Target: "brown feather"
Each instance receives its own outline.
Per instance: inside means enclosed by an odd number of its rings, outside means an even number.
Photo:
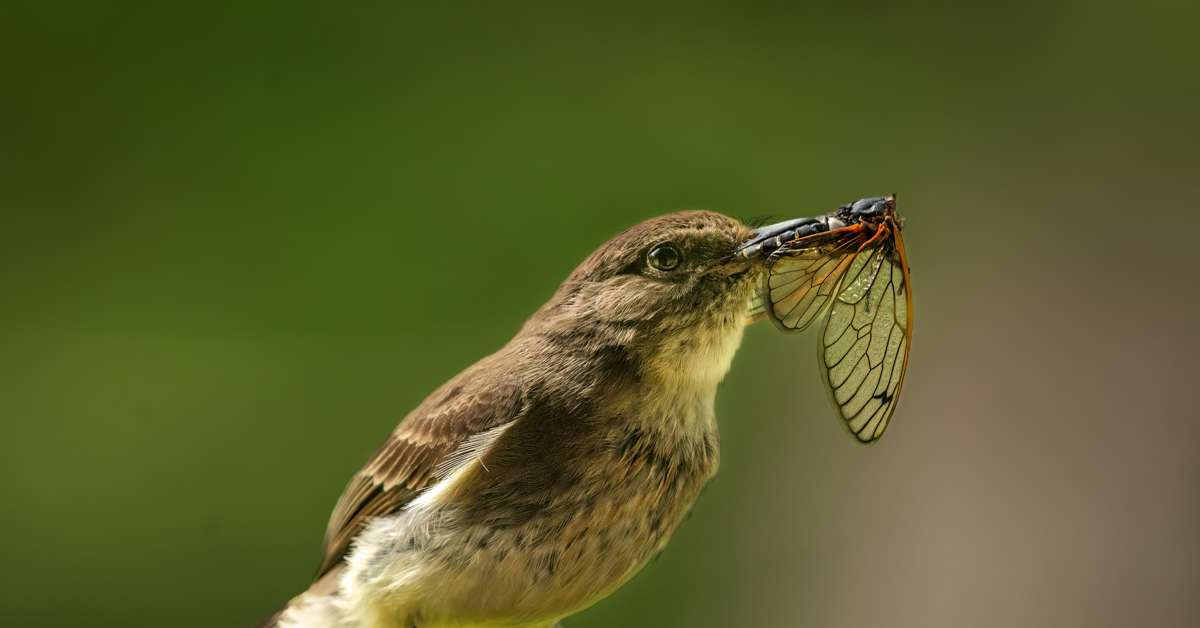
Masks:
[[[422,491],[442,479],[444,473],[439,474],[439,464],[472,436],[520,418],[524,405],[522,387],[518,381],[505,382],[501,369],[494,367],[500,353],[479,362],[439,388],[405,419],[359,473],[352,478],[336,505],[327,526],[322,563],[316,576],[320,578],[340,563],[347,553],[353,539],[369,520],[399,511]]]

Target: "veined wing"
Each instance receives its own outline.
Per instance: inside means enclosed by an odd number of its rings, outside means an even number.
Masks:
[[[907,366],[912,327],[912,305],[909,287],[907,259],[897,226],[889,225],[890,236],[878,245],[852,258],[836,292],[818,349],[822,374],[833,403],[852,434],[861,442],[872,443],[883,435],[895,409]]]
[[[840,281],[853,259],[859,241],[856,230],[838,238],[836,232],[820,234],[813,244],[805,246],[801,243],[783,248],[773,254],[768,261],[761,292],[768,317],[785,331],[800,331],[806,328],[825,310]]]

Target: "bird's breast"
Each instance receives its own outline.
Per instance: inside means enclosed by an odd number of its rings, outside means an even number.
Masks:
[[[708,369],[690,374],[622,378],[592,389],[604,392],[583,400],[561,395],[536,404],[496,442],[494,450],[446,482],[454,484],[427,503],[372,526],[358,544],[364,582],[374,582],[363,591],[386,591],[389,608],[414,608],[428,625],[490,625],[488,621],[517,625],[544,623],[574,613],[615,590],[663,548],[719,465],[719,437],[713,409],[716,389],[740,338],[740,328],[723,337],[679,348],[706,356],[708,366],[679,363],[678,367]]]
[[[718,436],[712,421],[665,416],[628,421],[614,415],[596,418],[604,428],[575,443],[579,463],[533,493],[502,482],[468,508],[431,511],[387,534],[388,556],[380,556],[388,574],[379,580],[397,594],[410,586],[431,626],[499,619],[518,625],[559,618],[578,611],[617,589],[663,548],[718,466]],[[485,484],[499,472],[480,467],[471,481]],[[645,423],[695,425],[691,431],[654,429]],[[700,402],[680,411],[691,412],[706,405]]]

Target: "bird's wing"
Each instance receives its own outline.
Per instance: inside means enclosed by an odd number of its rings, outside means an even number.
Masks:
[[[489,368],[486,360],[460,374],[437,390],[406,418],[365,466],[352,478],[336,505],[326,529],[323,560],[317,575],[318,579],[339,563],[347,553],[352,540],[370,519],[397,512],[423,491],[464,463],[480,458],[497,437],[525,413],[527,402],[522,386],[511,378],[507,381]]]

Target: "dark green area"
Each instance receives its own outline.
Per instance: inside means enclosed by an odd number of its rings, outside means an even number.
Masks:
[[[820,389],[811,334],[788,338],[763,325],[752,329],[718,401],[723,433],[723,470],[663,557],[629,585],[567,626],[1186,626],[1200,620],[1200,515],[1195,410],[1183,396],[1194,384],[1197,161],[1197,9],[1184,3],[872,3],[576,8],[559,4],[422,9],[389,2],[350,7],[321,3],[153,4],[5,3],[0,12],[0,414],[3,427],[0,622],[10,626],[246,626],[303,588],[316,565],[325,519],[345,481],[402,416],[438,384],[504,342],[588,251],[630,223],[673,209],[708,207],[741,217],[814,215],[861,196],[897,192],[914,270],[916,334],[909,380],[891,431],[878,447],[860,448],[841,430]]]

